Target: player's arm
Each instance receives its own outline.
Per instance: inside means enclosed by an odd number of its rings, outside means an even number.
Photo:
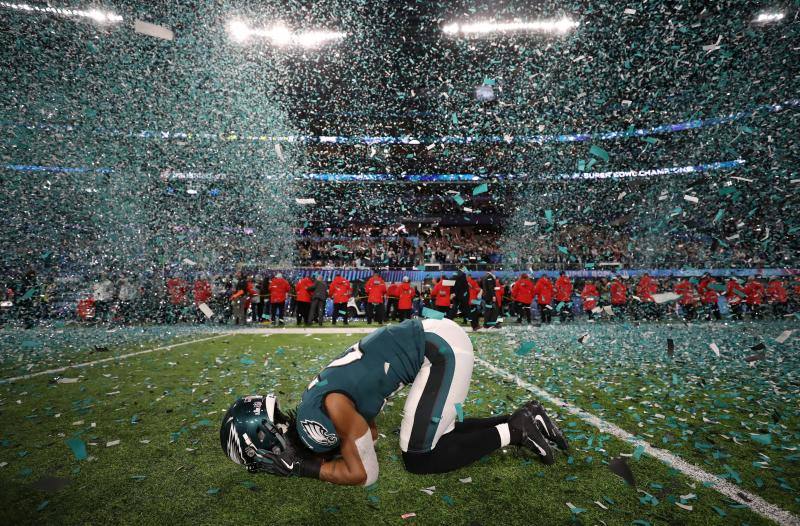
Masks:
[[[373,441],[374,442],[376,442],[378,438],[378,431],[376,423],[377,422],[373,419],[370,423],[369,421],[369,427]]]
[[[338,393],[331,393],[325,397],[324,405],[339,437],[341,457],[324,463],[321,468],[320,479],[331,483],[343,485],[369,485],[377,481],[378,471],[377,458],[374,449],[372,435],[370,427],[363,417],[358,413],[352,401],[345,395]]]

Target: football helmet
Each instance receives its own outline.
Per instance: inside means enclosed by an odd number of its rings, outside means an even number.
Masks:
[[[232,461],[247,467],[249,472],[264,471],[279,474],[292,470],[293,451],[286,436],[288,419],[281,413],[275,396],[271,394],[266,396],[256,395],[239,398],[229,409],[223,418],[220,433],[220,441],[223,450]],[[283,465],[280,460],[288,460]]]

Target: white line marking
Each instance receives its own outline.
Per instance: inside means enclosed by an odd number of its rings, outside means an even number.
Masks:
[[[3,379],[0,379],[0,384],[4,384],[32,378],[38,376],[62,372],[70,369],[87,367],[106,362],[124,359],[161,350],[168,350],[177,347],[206,341],[226,336],[230,336],[233,333],[227,332],[209,337],[192,340],[175,344],[148,349],[113,357],[106,358],[84,363],[70,365],[59,368],[51,369],[20,376]]]
[[[713,489],[733,500],[749,507],[757,513],[781,525],[790,526],[800,526],[800,519],[792,513],[770,503],[758,496],[742,489],[726,480],[707,472],[700,468],[665,450],[654,447],[647,442],[637,438],[626,431],[554,396],[542,389],[521,379],[517,376],[482,359],[475,357],[475,362],[496,375],[512,381],[518,386],[553,404],[558,406],[597,428],[601,431],[638,446],[644,446],[644,452],[698,481],[713,484]]]
[[[349,334],[347,333],[362,334],[369,333],[382,327],[378,326],[376,327],[356,327],[352,328],[346,327],[306,327],[262,328],[247,328],[237,329],[231,332],[231,334],[273,334],[277,335],[282,334]]]

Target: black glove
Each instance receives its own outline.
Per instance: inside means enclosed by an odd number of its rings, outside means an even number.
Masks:
[[[318,479],[321,467],[321,461],[314,459],[305,459],[301,458],[290,448],[278,453],[274,453],[267,451],[261,450],[255,453],[250,464],[248,464],[248,471],[252,473],[259,472],[264,472],[281,476],[298,476]]]

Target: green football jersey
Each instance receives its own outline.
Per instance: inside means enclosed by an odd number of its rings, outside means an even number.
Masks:
[[[412,383],[423,364],[425,351],[425,333],[420,320],[408,320],[403,323],[378,329],[358,342],[324,368],[308,386],[297,409],[297,430],[302,440],[309,448],[318,453],[330,451],[339,446],[339,440],[333,424],[327,414],[323,404],[326,395],[334,392],[343,393],[353,401],[357,410],[367,422],[372,421],[384,406],[388,398],[403,387]]]

